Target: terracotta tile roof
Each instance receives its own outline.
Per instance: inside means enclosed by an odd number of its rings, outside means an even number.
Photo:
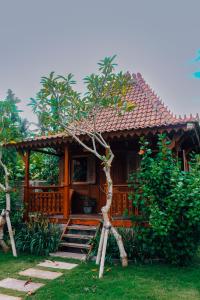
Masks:
[[[195,121],[199,121],[198,114],[195,118],[193,116],[181,118],[182,117],[177,117],[170,112],[170,111],[163,103],[144,80],[140,73],[136,74],[138,75],[133,75],[136,82],[130,90],[127,95],[127,99],[133,102],[136,106],[134,110],[126,113],[120,116],[112,109],[102,109],[97,116],[96,127],[98,131],[103,132],[108,132],[124,130],[138,129],[174,125],[183,124],[189,122]],[[83,123],[83,128],[88,128],[89,121]]]
[[[128,130],[134,130],[150,128],[175,126],[178,125],[185,124],[188,122],[199,122],[199,117],[198,115],[195,117],[191,115],[188,117],[184,116],[183,118],[175,116],[164,104],[144,80],[140,73],[132,75],[136,82],[127,94],[127,98],[129,101],[133,101],[136,106],[134,110],[130,112],[127,112],[120,117],[113,109],[102,109],[98,114],[96,122],[96,128],[101,132],[112,132]],[[49,136],[42,136],[32,139],[33,141],[40,140],[48,140],[56,138],[60,138],[65,137],[63,133],[53,135]],[[83,128],[88,127],[90,122],[88,120],[82,123]]]

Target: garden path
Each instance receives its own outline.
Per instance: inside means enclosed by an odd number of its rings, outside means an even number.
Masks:
[[[0,287],[5,288],[5,293],[6,293],[6,289],[11,290],[17,291],[24,292],[29,295],[33,294],[38,289],[46,285],[46,283],[34,282],[32,282],[32,278],[42,279],[47,280],[53,280],[63,275],[64,274],[59,271],[62,270],[70,270],[79,265],[77,264],[72,263],[57,261],[46,260],[36,265],[36,268],[30,268],[19,272],[19,275],[22,276],[27,277],[25,280],[13,278],[10,278],[10,277],[0,280]],[[23,298],[6,295],[8,294],[0,294],[0,300],[19,300]],[[48,269],[57,269],[57,271],[53,271]],[[43,269],[40,268],[42,267]]]

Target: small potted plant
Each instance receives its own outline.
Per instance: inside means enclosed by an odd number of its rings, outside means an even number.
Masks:
[[[83,203],[83,210],[85,214],[91,214],[93,210],[93,208],[94,208],[96,204],[96,200],[91,198],[87,196],[84,196]]]

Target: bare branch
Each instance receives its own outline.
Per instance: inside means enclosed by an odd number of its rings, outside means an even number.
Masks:
[[[72,132],[70,128],[66,127],[65,129],[67,133],[68,133],[81,145],[87,150],[92,153],[96,156],[101,160],[102,160],[101,155],[96,151],[83,142],[73,131]]]
[[[96,145],[94,137],[92,137],[93,148],[95,152],[97,152],[96,149]]]

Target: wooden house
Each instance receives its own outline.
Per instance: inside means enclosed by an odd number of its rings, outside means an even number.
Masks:
[[[27,213],[38,212],[48,214],[52,221],[60,223],[68,223],[70,219],[75,224],[96,225],[101,218],[101,208],[105,202],[105,178],[98,160],[93,156],[78,145],[75,141],[61,133],[53,135],[39,137],[23,141],[11,146],[16,148],[23,155],[25,163],[25,173],[24,200]],[[171,142],[170,146],[178,157],[182,160],[184,169],[187,170],[188,166],[187,162],[189,152],[193,151],[199,151],[200,147],[200,131],[198,115],[183,118],[174,116],[147,84],[140,74],[135,75],[136,83],[132,88],[127,95],[127,99],[134,102],[136,106],[134,110],[126,113],[121,116],[117,115],[112,109],[104,109],[100,111],[97,120],[97,128],[109,142],[113,151],[115,156],[112,168],[112,175],[114,186],[114,191],[113,201],[110,213],[112,221],[115,226],[130,226],[130,221],[123,215],[137,214],[137,210],[128,199],[128,195],[129,189],[127,183],[130,172],[138,170],[140,161],[138,153],[139,149],[139,140],[141,136],[146,136],[151,143],[152,147],[155,147],[158,133],[166,133],[168,138]],[[59,184],[48,186],[31,186],[29,178],[29,168],[30,156],[35,151],[45,153],[51,155],[55,155],[59,157]]]

